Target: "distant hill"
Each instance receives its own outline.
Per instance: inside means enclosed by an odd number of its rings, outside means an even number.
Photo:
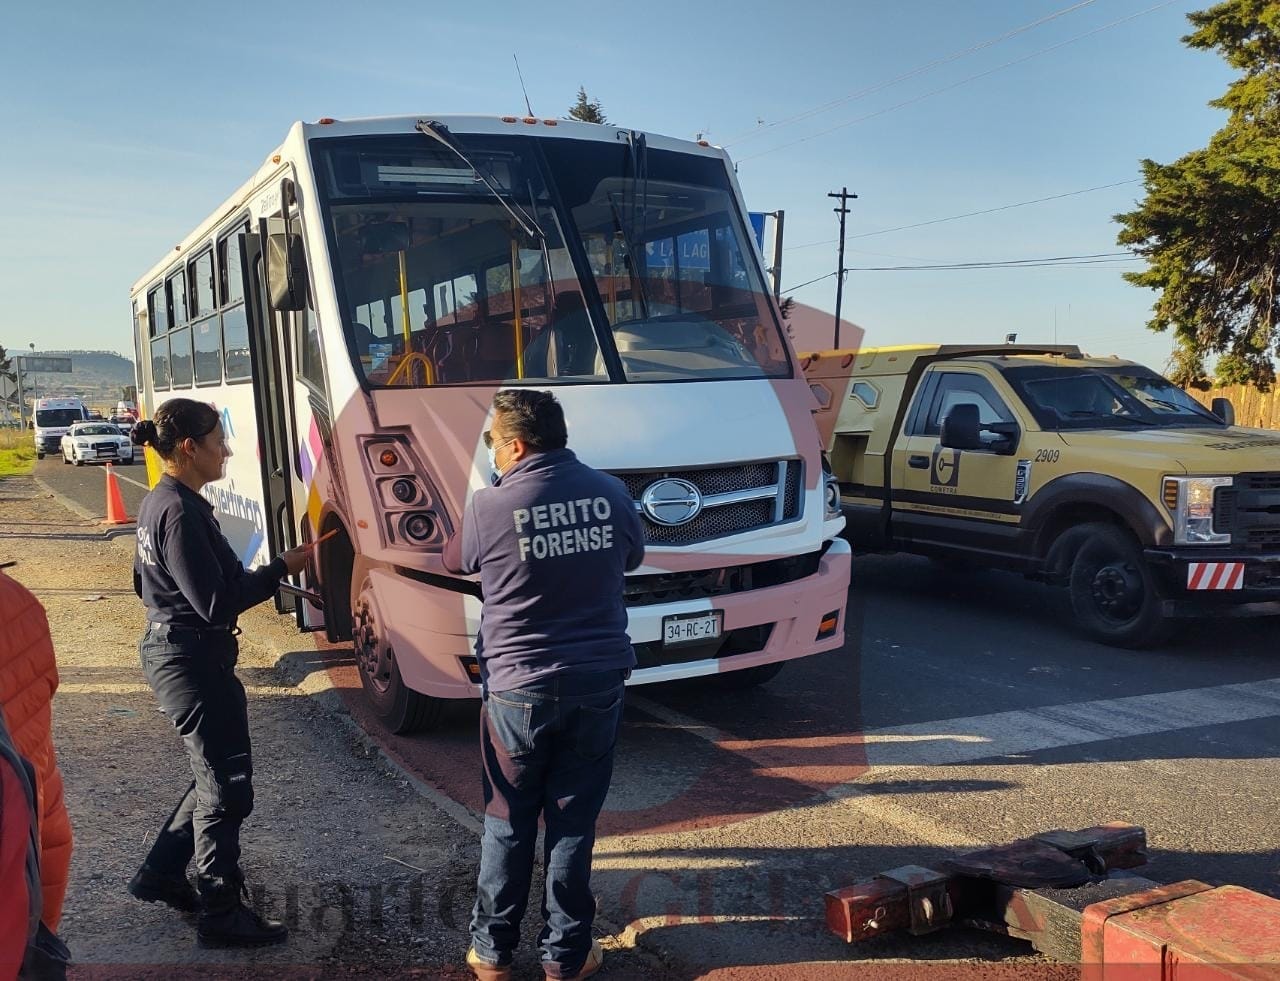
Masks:
[[[41,396],[52,395],[78,395],[93,407],[112,407],[120,397],[122,388],[134,384],[134,365],[132,360],[112,351],[66,350],[35,351],[35,356],[70,357],[72,361],[72,373],[30,372],[27,393],[31,395],[34,387]],[[12,351],[14,355],[27,353]]]

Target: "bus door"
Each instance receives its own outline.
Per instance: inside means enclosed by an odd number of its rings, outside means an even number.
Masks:
[[[281,352],[290,368],[286,373],[292,422],[287,432],[292,470],[289,480],[293,527],[299,541],[307,542],[320,538],[330,528],[321,526],[322,504],[330,499],[346,512],[343,474],[333,435],[334,413],[324,366],[324,343],[310,291],[303,309],[282,314],[287,325],[281,336],[290,343]],[[310,566],[303,574],[304,594],[297,595],[296,612],[299,629],[316,632],[327,627],[323,606],[314,600],[321,587]],[[302,235],[301,221],[292,216],[290,226],[294,233]]]
[[[284,233],[284,220],[279,214],[260,219],[257,233],[246,233],[242,246],[245,281],[248,285],[249,341],[255,387],[255,405],[268,546],[272,555],[301,543],[297,499],[299,493],[296,456],[297,446],[292,375],[292,314],[274,310],[269,300],[265,247],[272,233]],[[302,623],[300,607],[320,603],[317,595],[295,585],[285,584],[275,597],[276,611],[283,613],[293,610]],[[291,186],[287,180],[281,194]]]

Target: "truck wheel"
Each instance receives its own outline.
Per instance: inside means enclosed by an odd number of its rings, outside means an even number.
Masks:
[[[1071,566],[1069,584],[1071,603],[1076,619],[1087,633],[1100,642],[1116,647],[1139,648],[1155,644],[1167,636],[1172,625],[1160,615],[1161,598],[1137,543],[1129,533],[1113,525],[1093,524],[1079,530],[1083,541]]]
[[[365,694],[376,715],[393,734],[405,734],[432,728],[438,724],[443,713],[444,701],[409,689],[404,682],[397,664],[395,653],[386,634],[386,622],[379,608],[371,583],[365,579],[352,611],[354,652]]]
[[[45,454],[42,452],[37,452],[37,458],[38,460],[42,460],[45,458]]]
[[[716,680],[721,687],[732,690],[740,690],[755,687],[766,683],[774,678],[782,671],[787,662],[776,662],[724,673],[716,676]]]

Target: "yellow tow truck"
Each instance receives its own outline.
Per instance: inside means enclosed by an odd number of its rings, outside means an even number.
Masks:
[[[906,551],[953,563],[1005,568],[1068,589],[1075,618],[1084,631],[1101,642],[1122,647],[1144,647],[1163,639],[1179,617],[1280,614],[1280,433],[1236,427],[1230,402],[1216,399],[1211,412],[1161,375],[1135,362],[1086,356],[1075,346],[933,345],[813,352],[799,356],[818,405],[815,412],[847,521],[847,536],[860,551]]]

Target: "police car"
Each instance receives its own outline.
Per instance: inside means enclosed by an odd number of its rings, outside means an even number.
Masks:
[[[73,425],[61,439],[61,453],[64,464],[74,464],[80,466],[87,462],[117,462],[131,464],[134,459],[133,445],[119,427],[105,422],[82,422]]]

